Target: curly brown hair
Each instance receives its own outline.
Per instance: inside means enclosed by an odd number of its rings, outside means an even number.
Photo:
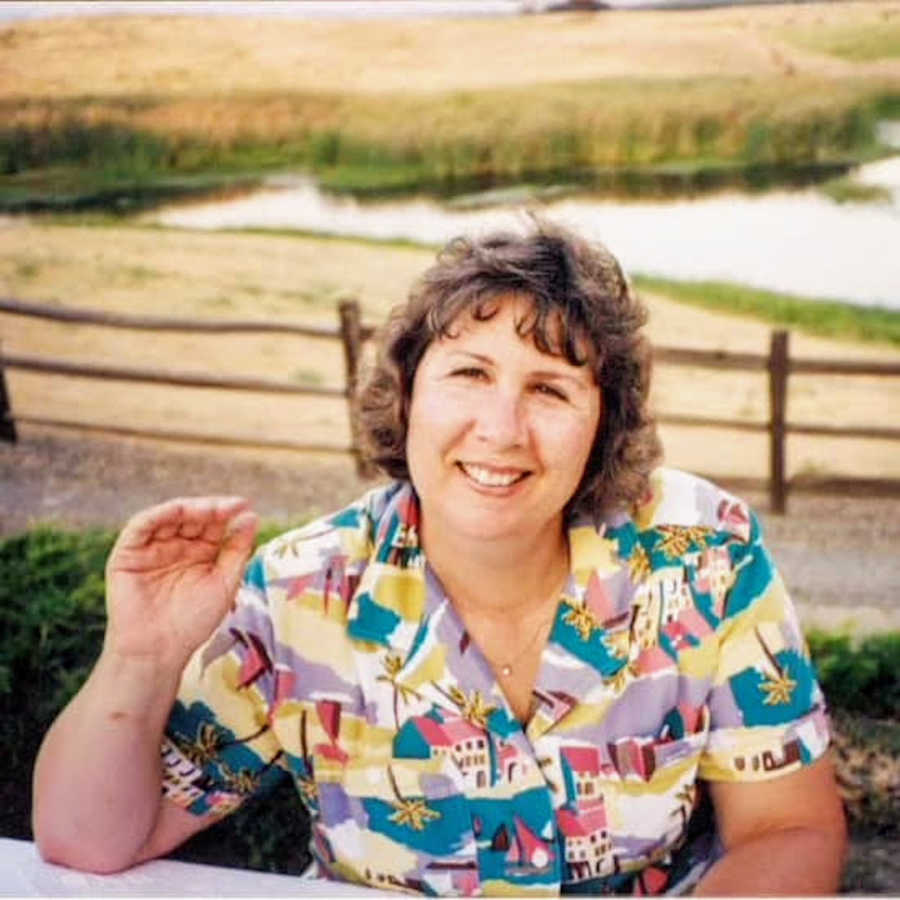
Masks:
[[[391,477],[410,479],[405,447],[414,375],[425,350],[435,338],[453,337],[452,325],[465,310],[477,320],[489,319],[498,311],[497,299],[513,294],[531,299],[533,314],[516,325],[521,336],[530,335],[539,351],[561,355],[572,365],[591,365],[603,399],[603,414],[581,481],[567,508],[599,517],[604,511],[637,501],[648,489],[648,475],[661,457],[661,446],[647,404],[651,370],[651,348],[641,329],[646,321],[646,309],[625,278],[615,257],[601,244],[592,244],[558,226],[539,221],[526,235],[498,232],[477,239],[460,237],[449,242],[411,290],[407,304],[394,309],[382,330],[376,362],[355,398],[364,456]]]

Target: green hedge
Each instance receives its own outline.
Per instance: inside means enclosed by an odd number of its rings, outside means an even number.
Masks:
[[[0,836],[30,838],[30,778],[39,742],[55,716],[86,677],[99,652],[104,628],[104,566],[114,535],[100,531],[77,533],[41,526],[26,533],[0,541],[0,754],[7,761],[0,776]],[[288,781],[263,801],[255,800],[230,818],[193,839],[173,854],[176,858],[276,871],[300,873],[307,863],[308,823]],[[900,716],[900,633],[876,634],[856,643],[848,637],[813,632],[807,637],[833,711],[840,716],[864,711],[869,717],[896,721]],[[278,529],[271,527],[259,539],[269,539]]]
[[[814,630],[807,633],[811,655],[815,661],[820,681],[827,696],[831,708],[852,713],[861,712],[874,719],[900,720],[900,632],[890,632],[871,635],[856,643],[847,635],[836,635]]]

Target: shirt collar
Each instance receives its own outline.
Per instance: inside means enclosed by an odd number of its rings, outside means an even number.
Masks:
[[[473,691],[503,696],[491,673],[480,665],[448,665],[460,648],[446,645],[465,638],[459,618],[427,564],[420,543],[420,505],[412,485],[404,482],[390,497],[375,526],[369,562],[361,576],[349,612],[348,633],[354,639],[384,646],[404,663],[398,678],[445,706],[454,685],[470,696]],[[570,712],[580,700],[618,674],[631,657],[630,634],[634,592],[627,559],[637,533],[629,517],[620,515],[597,528],[589,519],[579,517],[569,522],[570,572],[542,660],[535,691],[536,709],[528,728],[529,736],[537,737]]]
[[[348,614],[348,632],[352,638],[383,645],[406,656],[423,622],[427,594],[424,576],[425,559],[420,544],[420,509],[417,497],[410,483],[403,483],[392,493],[374,526],[373,542],[368,561],[355,591]]]

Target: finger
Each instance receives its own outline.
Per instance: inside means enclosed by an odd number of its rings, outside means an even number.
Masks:
[[[179,517],[179,521],[169,522],[162,525],[158,528],[148,537],[148,541],[163,542],[168,541],[177,535],[181,525]]]
[[[248,508],[248,501],[242,498],[224,498],[216,504],[214,515],[207,520],[202,535],[203,540],[216,545],[221,543],[226,533],[232,525],[233,521],[237,515]]]
[[[178,537],[190,540],[194,540],[202,535],[206,527],[206,520],[202,520],[196,516],[187,516],[183,518],[179,525],[176,533]]]
[[[177,532],[186,518],[193,518],[204,509],[221,509],[226,514],[232,515],[241,508],[247,506],[247,501],[240,497],[208,497],[206,498],[176,498],[146,509],[133,516],[125,525],[116,542],[118,549],[138,549],[144,547],[153,539],[164,540],[173,537]]]
[[[191,498],[184,503],[180,522],[174,536],[190,540],[200,539],[217,545],[225,532],[228,521],[248,506],[247,501],[239,497],[205,497],[203,498]]]
[[[116,543],[117,549],[135,549],[145,546],[158,530],[174,523],[178,523],[181,519],[183,499],[176,498],[141,511],[133,516],[128,520],[120,533]]]
[[[222,545],[217,562],[230,597],[236,592],[247,561],[252,552],[260,518],[251,510],[244,510],[231,521],[228,533]]]

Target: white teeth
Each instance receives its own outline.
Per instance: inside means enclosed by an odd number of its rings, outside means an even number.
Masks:
[[[509,486],[520,478],[523,473],[501,473],[474,465],[461,464],[463,470],[467,475],[480,484],[487,486]]]

